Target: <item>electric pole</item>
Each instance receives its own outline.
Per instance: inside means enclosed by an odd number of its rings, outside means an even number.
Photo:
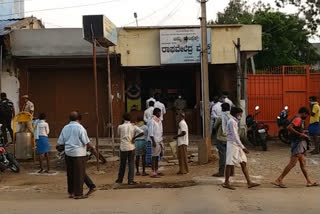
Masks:
[[[207,33],[207,29],[206,6],[206,2],[209,0],[198,0],[201,4],[201,19],[200,17],[201,23],[201,67],[202,89],[202,101],[203,117],[204,141],[202,145],[199,145],[198,156],[199,154],[199,162],[202,164],[206,164],[211,156],[211,143],[210,124],[210,120],[209,97],[209,91],[208,68],[208,54]]]
[[[237,41],[237,43],[234,42],[235,47],[237,50],[237,102],[240,107],[241,104],[241,73],[242,75],[241,69],[242,71],[241,64],[241,49],[240,38],[238,38]]]

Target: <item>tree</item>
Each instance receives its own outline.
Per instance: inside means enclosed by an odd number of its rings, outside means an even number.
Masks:
[[[262,26],[262,34],[263,50],[255,58],[257,68],[274,67],[284,65],[294,65],[311,64],[317,62],[320,58],[316,51],[308,41],[308,40],[312,34],[311,30],[305,27],[307,25],[307,21],[294,14],[289,15],[273,10],[270,5],[266,5],[261,2],[259,2],[250,9],[246,4],[246,2],[239,0],[231,0],[229,4],[223,13],[218,14],[217,19],[214,23],[223,24],[258,24]]]
[[[307,27],[311,30],[312,34],[316,34],[317,32],[318,26],[320,23],[320,0],[275,0],[277,6],[280,7],[284,7],[288,4],[291,4],[295,6],[299,9],[299,14],[303,14],[305,18],[307,23]]]

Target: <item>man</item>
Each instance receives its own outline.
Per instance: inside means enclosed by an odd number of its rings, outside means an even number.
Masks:
[[[229,107],[234,107],[234,106],[233,102],[229,99],[229,93],[227,92],[223,92],[222,99],[223,97],[223,102],[226,103],[227,103],[231,106]]]
[[[147,122],[152,118],[153,114],[154,106],[155,102],[154,101],[150,101],[149,104],[149,108],[144,111],[144,119],[145,123],[149,123]]]
[[[136,175],[139,176],[141,175],[139,171],[140,159],[141,156],[142,166],[142,176],[145,176],[150,175],[145,172],[146,166],[146,149],[148,137],[148,127],[146,126],[144,121],[142,117],[138,117],[138,121],[136,124],[142,131],[143,129],[144,135],[135,139],[135,145],[136,167]]]
[[[225,166],[226,160],[226,154],[227,138],[226,134],[227,128],[227,123],[232,116],[231,117],[230,110],[230,106],[228,103],[224,103],[220,106],[222,106],[222,113],[220,117],[215,121],[213,129],[217,132],[217,139],[216,143],[219,155],[219,172],[212,175],[214,177],[224,177]]]
[[[309,136],[311,136],[314,143],[315,148],[314,149],[311,153],[312,154],[319,154],[319,141],[318,137],[319,133],[319,109],[320,111],[319,105],[315,96],[311,96],[310,98],[309,96],[309,101],[311,109],[310,123],[308,128]]]
[[[33,103],[29,100],[29,96],[27,95],[23,95],[25,96],[22,96],[24,103],[22,110],[22,111],[30,113],[32,115],[34,115],[35,108]],[[34,129],[33,131],[33,128],[31,120],[30,122],[22,123],[21,126],[22,124],[21,131],[24,132],[29,132],[33,133]]]
[[[85,169],[86,165],[87,147],[95,151],[95,150],[91,144],[86,131],[84,127],[80,124],[81,116],[79,112],[74,111],[70,113],[70,123],[64,127],[62,131],[58,140],[58,145],[64,146],[65,150],[65,156],[67,168],[68,191],[70,198],[79,199],[83,199],[88,197],[83,194],[83,184],[85,179],[86,173]]]
[[[233,107],[230,112],[232,117],[228,120],[226,129],[227,139],[227,148],[225,177],[225,181],[223,187],[228,189],[235,190],[235,188],[230,184],[229,180],[231,173],[232,169],[236,165],[240,164],[242,169],[243,174],[244,174],[247,181],[248,188],[256,187],[261,185],[259,184],[253,183],[250,179],[248,170],[246,165],[247,161],[247,157],[246,156],[249,152],[244,146],[241,141],[239,136],[238,129],[238,122],[241,120],[243,112],[241,108]]]
[[[0,110],[0,124],[2,124],[1,129],[4,139],[4,143],[7,144],[8,142],[7,134],[7,130],[9,131],[11,138],[12,141],[13,139],[13,131],[11,125],[12,120],[15,115],[15,111],[13,103],[7,97],[6,93],[1,93]]]
[[[213,99],[213,103],[214,103],[211,108],[210,121],[210,132],[212,135],[213,126],[215,122],[215,120],[219,118],[222,112],[221,104],[223,104],[219,101],[219,97],[215,96]]]
[[[143,130],[134,125],[130,122],[131,120],[130,114],[126,113],[123,116],[124,123],[118,126],[118,135],[120,138],[120,163],[118,177],[116,181],[116,183],[122,184],[126,168],[126,164],[128,160],[128,166],[129,170],[128,175],[128,184],[131,185],[135,185],[136,183],[134,180],[134,168],[135,146],[135,140],[138,138],[143,136],[144,134]]]
[[[164,152],[163,135],[163,129],[161,117],[161,111],[159,108],[155,108],[153,113],[153,117],[149,122],[148,127],[149,141],[151,142],[152,146],[152,173],[151,177],[153,178],[157,178],[164,175],[163,174],[163,173],[158,172],[158,165],[159,157],[162,157]]]
[[[182,99],[182,97],[180,94],[177,99],[174,102],[174,107],[176,114],[176,124],[178,127],[180,120],[180,113],[183,113],[186,107],[186,100]]]
[[[178,155],[179,165],[179,170],[177,174],[179,175],[186,174],[189,172],[188,165],[188,159],[187,148],[189,144],[189,139],[188,126],[185,120],[185,114],[182,112],[180,112],[179,115],[179,121],[180,119],[179,126],[178,135],[173,138],[176,139],[178,144],[177,157]]]
[[[151,100],[154,104],[156,101],[153,96],[153,94],[148,100],[147,98],[146,104],[146,108],[147,110],[150,106],[150,105]]]
[[[164,104],[160,102],[160,95],[158,92],[155,96],[155,100],[156,100],[154,107],[157,108],[158,108],[161,110],[160,114],[161,113],[160,119],[162,120],[160,121],[163,121],[163,117],[166,113],[166,108]]]
[[[291,169],[295,167],[296,164],[299,160],[301,170],[306,179],[307,183],[307,187],[311,187],[318,186],[318,184],[311,181],[308,175],[306,168],[305,154],[308,149],[308,142],[309,138],[304,132],[305,125],[304,127],[305,120],[309,114],[309,110],[305,107],[300,108],[296,117],[294,117],[288,127],[290,143],[291,143],[291,158],[289,163],[281,174],[276,181],[271,183],[281,188],[285,188],[287,187],[283,184],[283,180],[287,174],[291,171]]]

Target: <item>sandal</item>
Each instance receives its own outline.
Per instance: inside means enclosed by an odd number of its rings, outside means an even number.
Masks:
[[[254,183],[253,183],[247,187],[249,188],[249,189],[260,186],[260,184]]]
[[[307,183],[306,187],[316,187],[320,185],[318,184],[315,182],[316,183],[308,184]]]
[[[287,186],[286,186],[282,183],[274,182],[270,183],[280,188],[287,188]]]
[[[43,173],[43,169],[41,169],[36,173],[40,173],[38,174]]]
[[[140,176],[141,175],[140,172],[136,172],[136,176]]]
[[[85,199],[89,197],[86,195],[82,195],[84,196],[74,196],[73,198],[76,200]]]
[[[219,173],[216,173],[211,176],[213,177],[224,177],[224,175]]]
[[[142,176],[148,176],[149,174],[144,172],[143,171]]]
[[[236,190],[236,188],[235,188],[230,185],[228,185],[224,183],[223,185],[222,183],[222,187],[228,189],[232,190]]]

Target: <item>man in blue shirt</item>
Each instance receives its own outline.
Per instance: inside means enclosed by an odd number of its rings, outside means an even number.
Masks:
[[[70,113],[70,123],[64,127],[62,131],[58,140],[58,144],[65,147],[66,161],[67,169],[68,191],[70,198],[79,199],[83,199],[88,197],[83,195],[83,185],[86,173],[85,171],[87,150],[87,145],[90,149],[94,149],[90,142],[86,131],[84,127],[80,124],[81,118],[81,114],[75,111]]]

